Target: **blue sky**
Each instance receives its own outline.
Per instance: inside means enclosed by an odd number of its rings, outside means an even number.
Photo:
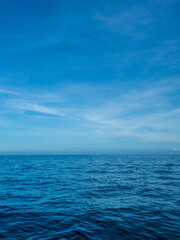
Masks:
[[[119,153],[125,151],[167,151],[180,147],[180,16],[180,1],[172,0],[142,1],[90,0],[68,0],[64,1],[52,0],[1,0],[0,5],[0,123],[0,153]]]

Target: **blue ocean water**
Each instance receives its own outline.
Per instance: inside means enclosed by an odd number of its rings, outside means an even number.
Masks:
[[[180,214],[178,202],[180,195],[179,183],[180,165],[180,155],[118,155],[99,156],[92,155],[82,156],[54,156],[0,156],[0,239],[27,239],[31,240],[36,239],[95,239],[99,240],[104,239],[160,239],[167,240],[179,239],[179,232],[180,228],[179,221]]]

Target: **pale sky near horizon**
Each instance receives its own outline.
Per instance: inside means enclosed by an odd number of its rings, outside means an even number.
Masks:
[[[174,149],[180,149],[180,9],[180,1],[174,0],[141,1],[91,0],[68,0],[64,1],[52,0],[1,0],[0,6],[0,153],[24,153],[28,152],[37,153],[118,153],[122,151],[168,151]]]

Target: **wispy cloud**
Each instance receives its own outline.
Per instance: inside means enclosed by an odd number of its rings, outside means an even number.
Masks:
[[[109,104],[101,107],[96,108],[86,114],[85,117],[90,122],[97,128],[99,133],[114,135],[129,136],[137,137],[143,139],[154,141],[161,141],[165,142],[172,141],[179,141],[180,125],[178,119],[180,119],[180,110],[179,106],[176,106],[169,101],[169,94],[171,94],[176,86],[173,87],[168,85],[169,86],[156,87],[149,89],[138,90],[134,91],[124,94]]]
[[[5,94],[10,94],[11,95],[12,94],[13,95],[17,93],[6,89],[4,89],[0,88],[0,93]]]
[[[145,34],[146,33],[142,30],[146,27],[150,24],[151,24],[153,20],[152,19],[150,13],[146,7],[142,5],[136,5],[129,8],[130,9],[123,10],[119,9],[119,11],[110,15],[106,15],[99,13],[98,13],[93,17],[97,20],[101,22],[110,29],[116,32],[118,32],[122,34],[131,36],[135,38],[135,39],[139,39],[144,38]]]
[[[13,98],[6,101],[7,108],[16,110],[22,114],[33,112],[34,114],[49,115],[54,116],[59,118],[59,122],[62,119],[70,121],[74,121],[76,125],[86,126],[98,135],[104,134],[107,136],[129,136],[152,141],[162,141],[169,142],[178,141],[178,135],[180,132],[180,125],[178,119],[180,119],[180,108],[174,104],[173,96],[172,93],[179,89],[178,78],[172,79],[174,84],[170,83],[169,79],[166,81],[164,80],[152,86],[148,84],[140,88],[129,89],[128,91],[121,91],[121,84],[110,85],[101,87],[94,86],[94,91],[92,85],[82,85],[60,88],[59,92],[64,94],[59,94],[61,101],[58,102],[58,98],[53,102],[47,99],[43,102],[40,96],[33,98],[30,102],[30,97],[26,98],[25,96],[17,99]],[[51,96],[58,96],[58,91],[48,94]],[[109,91],[115,93],[112,95],[108,95]],[[62,102],[62,95],[66,96]],[[32,97],[37,94],[32,93]],[[112,88],[108,91],[106,90]]]
[[[7,105],[14,108],[18,110],[28,111],[44,114],[48,114],[56,116],[63,117],[64,115],[64,113],[60,112],[60,110],[58,109],[46,107],[42,105],[38,104],[31,103],[18,101],[7,101]]]

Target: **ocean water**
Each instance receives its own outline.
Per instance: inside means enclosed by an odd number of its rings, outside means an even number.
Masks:
[[[180,200],[179,178],[180,170],[180,155],[117,155],[99,156],[92,155],[82,156],[65,156],[0,156],[0,239],[20,239],[24,240],[43,239],[95,239],[99,240],[103,239],[160,239],[167,240],[180,239],[179,230],[180,211],[178,199]]]

